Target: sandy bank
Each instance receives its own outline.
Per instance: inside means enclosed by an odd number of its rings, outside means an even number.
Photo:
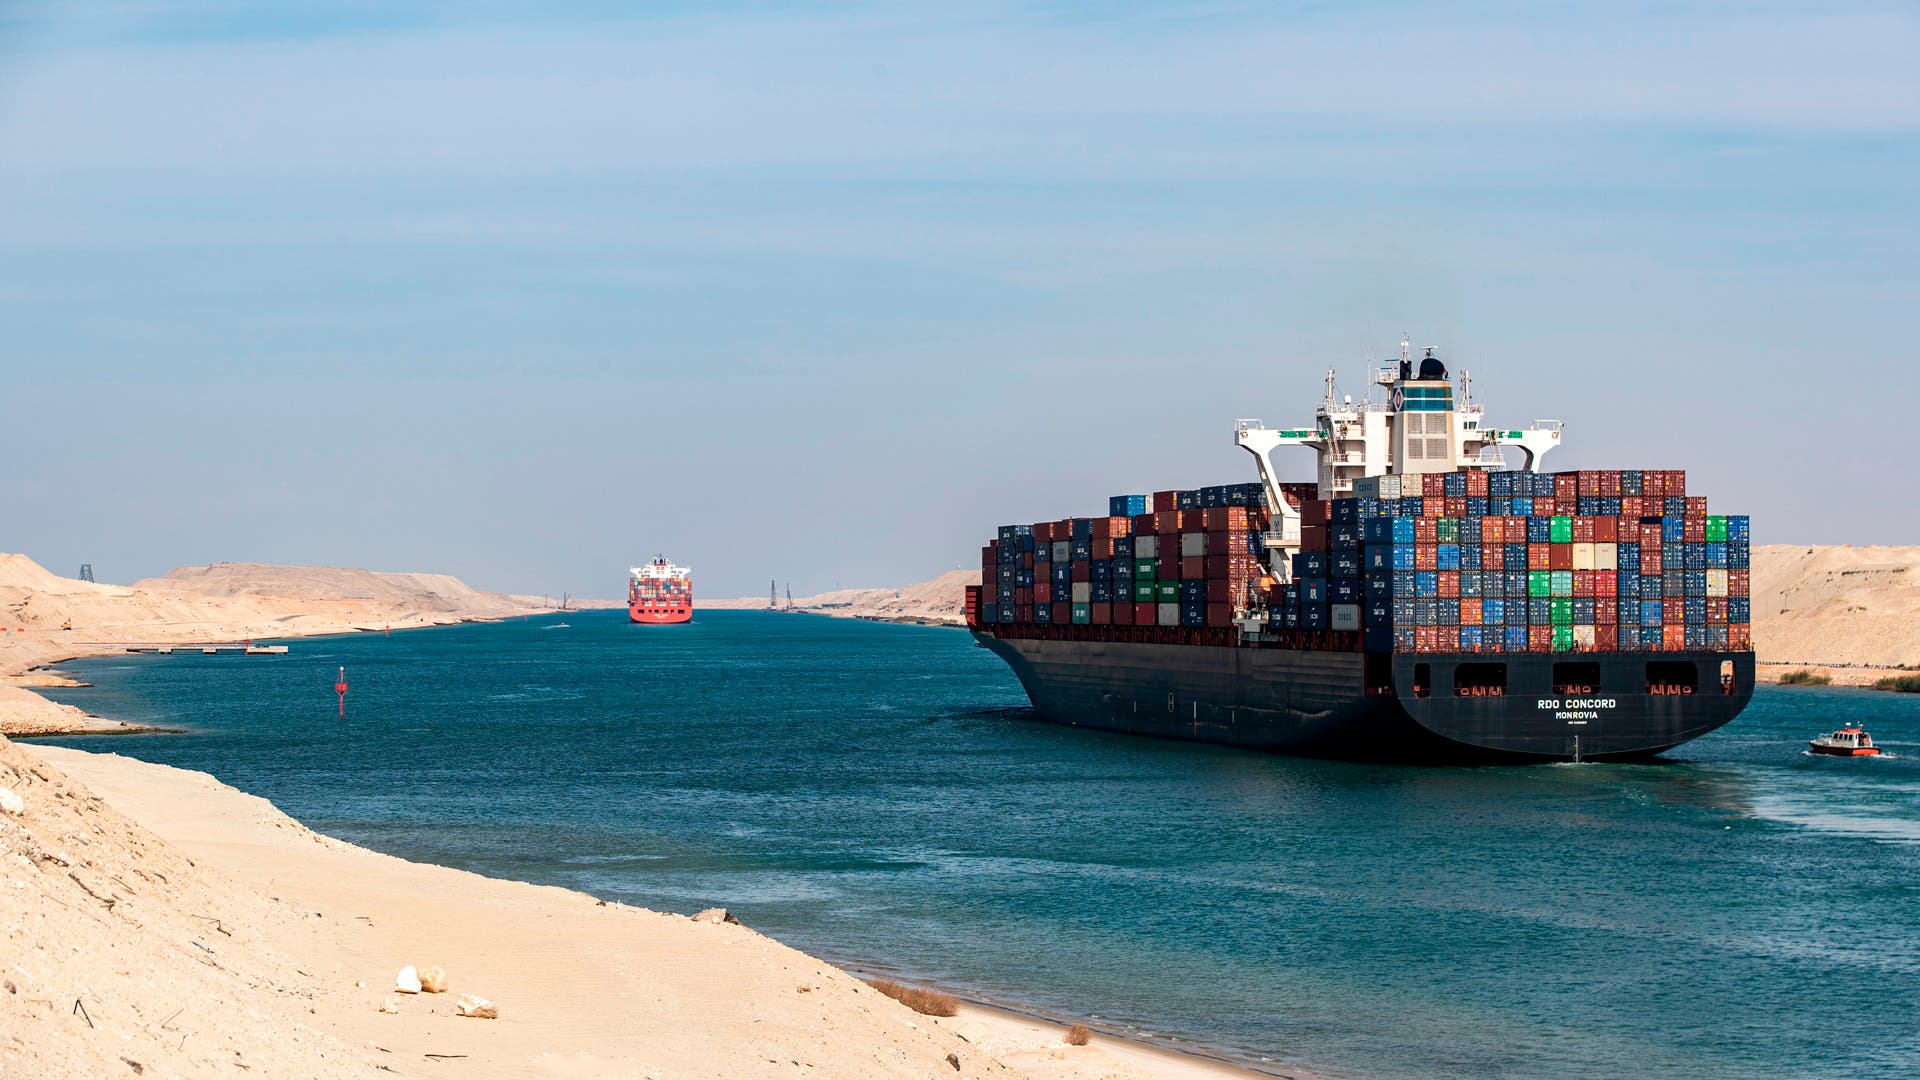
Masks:
[[[111,755],[48,747],[27,749],[0,740],[0,783],[22,798],[24,813],[0,813],[9,919],[7,985],[0,990],[0,1074],[47,1076],[163,1075],[364,1076],[383,1069],[403,1076],[920,1077],[1194,1078],[1256,1074],[1098,1037],[1090,1047],[1062,1046],[1059,1028],[982,1008],[943,1021],[915,1014],[843,972],[745,928],[603,903],[587,895],[398,860],[314,834],[263,801],[202,775]],[[397,1013],[378,1011],[403,964],[444,966],[450,993],[399,996]],[[480,994],[499,1005],[496,1021],[454,1016],[459,994]]]
[[[551,610],[541,599],[479,591],[448,575],[380,572],[328,567],[293,567],[230,563],[181,568],[163,577],[122,586],[61,578],[21,555],[0,553],[0,734],[24,735],[119,733],[145,729],[95,717],[28,692],[35,686],[59,685],[59,675],[33,669],[79,656],[111,654],[130,643],[226,642],[348,633],[369,629],[401,629],[505,618]]]

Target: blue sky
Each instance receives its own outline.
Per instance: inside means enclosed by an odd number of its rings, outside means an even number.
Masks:
[[[1306,421],[1329,365],[1351,386],[1407,332],[1471,371],[1496,420],[1559,417],[1570,425],[1555,467],[1685,467],[1720,510],[1753,512],[1762,542],[1914,542],[1911,440],[1898,401],[1914,395],[1920,265],[1920,16],[1912,4],[1318,5],[230,4],[123,1],[0,6],[0,410],[14,467],[0,471],[0,548],[124,581],[186,563],[245,559],[450,571],[489,588],[616,595],[627,565],[659,549],[697,568],[707,594],[907,582],[965,563],[996,523],[1098,511],[1108,494],[1251,478],[1227,431],[1235,416]]]

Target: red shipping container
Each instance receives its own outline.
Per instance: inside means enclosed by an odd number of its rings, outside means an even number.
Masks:
[[[1016,610],[1015,621],[1018,623],[1031,623],[1033,620],[1033,610],[1031,605],[1016,605]]]
[[[1137,626],[1150,626],[1157,625],[1157,603],[1141,603],[1134,606],[1133,623]]]
[[[1091,563],[1086,561],[1075,561],[1070,564],[1071,568],[1071,575],[1070,580],[1077,583],[1091,581]]]
[[[1180,512],[1172,510],[1158,511],[1154,514],[1154,531],[1163,536],[1170,534],[1177,535],[1180,531]]]
[[[1747,569],[1729,569],[1728,574],[1728,597],[1739,598],[1749,597],[1750,592],[1750,581],[1751,571]]]
[[[1576,516],[1570,521],[1571,543],[1592,543],[1596,542],[1595,518]]]
[[[1134,605],[1130,602],[1116,602],[1111,605],[1111,624],[1123,626],[1131,625],[1133,621],[1133,611]]]
[[[1608,624],[1596,625],[1595,632],[1595,647],[1597,651],[1612,652],[1618,651],[1618,629],[1616,625]]]
[[[1554,473],[1554,495],[1556,500],[1577,500],[1580,493],[1579,488],[1579,473]]]
[[[1705,602],[1706,610],[1706,622],[1710,625],[1723,625],[1728,622],[1729,614],[1729,607],[1727,598],[1721,597],[1708,597]]]
[[[1442,497],[1422,498],[1422,517],[1426,519],[1436,519],[1448,516],[1446,512],[1446,500]]]
[[[1618,623],[1619,600],[1609,592],[1596,598],[1596,624],[1603,625],[1612,625]]]
[[[1090,607],[1090,613],[1089,624],[1094,625],[1110,625],[1112,621],[1112,603],[1092,603]]]
[[[1438,556],[1437,545],[1429,543],[1420,543],[1415,546],[1415,557],[1414,568],[1418,571],[1426,571],[1437,570],[1437,564]]]
[[[1576,570],[1573,574],[1573,597],[1590,598],[1597,596],[1596,571]]]
[[[1426,652],[1438,651],[1438,627],[1423,627],[1415,627],[1415,646],[1417,651]]]
[[[1071,622],[1071,603],[1054,602],[1051,606],[1051,616],[1053,625],[1065,625]]]
[[[1329,542],[1328,526],[1323,525],[1301,525],[1301,551],[1318,552],[1324,552],[1328,550]]]
[[[1462,626],[1476,626],[1481,625],[1483,617],[1483,601],[1478,598],[1461,598],[1460,603],[1460,621]],[[1442,596],[1447,596],[1443,589]]]
[[[1528,545],[1528,569],[1541,570],[1550,569],[1549,564],[1551,560],[1551,544],[1535,543]]]
[[[1113,541],[1108,538],[1095,537],[1091,542],[1091,559],[1100,561],[1109,560],[1113,557]]]
[[[1530,625],[1528,629],[1528,652],[1550,652],[1552,648],[1552,626]]]
[[[1459,628],[1455,626],[1443,626],[1433,628],[1435,632],[1434,650],[1438,652],[1458,652],[1460,648],[1460,642]]]
[[[1162,555],[1157,558],[1157,579],[1163,581],[1176,581],[1181,580],[1181,561],[1177,554],[1177,544],[1172,549],[1176,554]],[[1163,543],[1161,547],[1161,551],[1168,551],[1168,546]]]
[[[1663,555],[1659,548],[1647,549],[1643,547],[1640,558],[1640,574],[1645,575],[1656,576],[1663,573]]]
[[[1688,517],[1698,517],[1704,519],[1708,514],[1708,499],[1703,496],[1686,496],[1685,501],[1685,512]]]
[[[1505,550],[1503,545],[1488,544],[1483,546],[1481,556],[1483,571],[1499,571],[1505,569]]]
[[[1206,625],[1210,627],[1226,627],[1232,625],[1232,605],[1224,603],[1208,603],[1205,609],[1205,615]]]
[[[1151,507],[1156,515],[1162,512],[1169,512],[1177,510],[1179,491],[1160,491],[1152,494]]]
[[[1233,594],[1235,583],[1223,578],[1210,578],[1206,583],[1206,598],[1209,603],[1232,603],[1235,598]]]
[[[1054,523],[1053,534],[1063,540],[1070,540],[1073,535],[1074,519],[1063,519]]]
[[[1466,481],[1467,495],[1474,497],[1485,497],[1489,495],[1489,480],[1486,471],[1474,470],[1466,473]]]
[[[1616,597],[1618,590],[1618,572],[1613,570],[1595,571],[1595,592],[1598,597]]]
[[[1230,578],[1232,572],[1233,560],[1231,556],[1225,555],[1209,555],[1204,557],[1204,577],[1209,580],[1217,579],[1224,581]]]
[[[1178,527],[1180,532],[1195,532],[1204,531],[1204,509],[1188,509],[1178,512]]]
[[[1451,599],[1460,597],[1459,584],[1460,575],[1458,571],[1451,571],[1443,570],[1437,572],[1438,584],[1437,596],[1444,599]]]
[[[1049,604],[1053,601],[1051,581],[1037,581],[1033,588],[1034,600],[1035,604]]]
[[[1649,547],[1656,548],[1660,547],[1662,530],[1659,524],[1643,523],[1638,526],[1638,538],[1643,554]]]
[[[1131,520],[1131,534],[1137,536],[1149,535],[1156,531],[1157,520],[1155,515],[1151,513],[1137,514]]]
[[[998,597],[997,583],[990,580],[979,586],[983,603],[997,603]]]
[[[1030,608],[1034,600],[1032,587],[1018,587],[1015,591],[1015,602],[1017,607]]]
[[[1481,524],[1483,545],[1494,545],[1506,543],[1506,528],[1509,518],[1497,517],[1482,517]]]
[[[1744,651],[1752,649],[1751,628],[1749,624],[1731,624],[1728,628],[1730,649]]]
[[[1611,516],[1592,518],[1593,534],[1593,542],[1600,543],[1617,543],[1619,535],[1619,518]]]
[[[1687,519],[1683,525],[1683,541],[1687,543],[1706,543],[1706,524],[1704,519]]]
[[[1030,552],[1026,552],[1022,554],[1020,566],[1024,569],[1033,570],[1035,563],[1034,553]]]
[[[1191,556],[1180,559],[1180,579],[1185,580],[1204,580],[1206,575],[1206,556]]]
[[[1467,500],[1465,496],[1447,496],[1444,501],[1445,516],[1452,518],[1464,518],[1467,514]]]
[[[1036,544],[1043,543],[1050,543],[1052,538],[1052,523],[1048,522],[1034,523],[1031,527]]]
[[[1115,536],[1129,535],[1127,531],[1130,526],[1130,519],[1123,517],[1106,517],[1091,519],[1091,537],[1096,540],[1110,539]]]
[[[1327,500],[1313,499],[1303,503],[1301,507],[1302,526],[1309,525],[1325,526],[1330,521],[1330,504]]]
[[[1419,544],[1434,544],[1438,542],[1437,531],[1437,520],[1423,518],[1415,521],[1415,542]]]

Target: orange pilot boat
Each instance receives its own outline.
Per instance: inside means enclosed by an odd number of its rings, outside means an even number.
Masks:
[[[692,617],[691,569],[672,564],[661,555],[647,565],[631,568],[629,599],[630,623],[660,625],[688,623]]]
[[[1871,735],[1858,726],[1849,726],[1811,740],[1809,744],[1812,753],[1825,755],[1853,757],[1880,755],[1881,749],[1874,745]]]

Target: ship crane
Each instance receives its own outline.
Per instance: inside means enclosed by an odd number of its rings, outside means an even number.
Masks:
[[[1471,377],[1463,372],[1459,402],[1454,401],[1452,380],[1432,347],[1416,361],[1408,338],[1403,338],[1400,358],[1382,365],[1372,382],[1386,390],[1388,401],[1343,399],[1337,394],[1334,371],[1326,374],[1327,391],[1310,428],[1269,429],[1259,419],[1238,419],[1234,427],[1236,444],[1254,456],[1274,525],[1266,537],[1270,566],[1280,581],[1291,581],[1291,555],[1300,549],[1301,513],[1286,501],[1274,452],[1283,447],[1305,447],[1316,451],[1316,492],[1321,500],[1351,496],[1356,478],[1393,474],[1407,475],[1507,468],[1499,450],[1510,445],[1521,450],[1523,471],[1537,471],[1545,455],[1561,443],[1563,424],[1556,420],[1536,420],[1520,430],[1485,427],[1482,406],[1471,399]]]

